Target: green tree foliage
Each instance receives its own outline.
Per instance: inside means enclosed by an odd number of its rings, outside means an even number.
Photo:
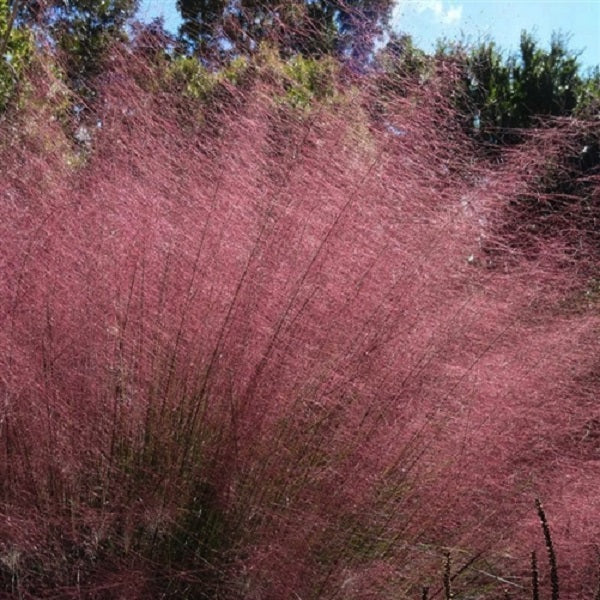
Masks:
[[[530,127],[538,116],[569,116],[578,112],[590,115],[598,104],[599,76],[582,77],[576,54],[568,49],[566,39],[558,34],[553,34],[549,50],[541,48],[531,34],[522,32],[519,53],[505,58],[493,42],[486,42],[469,49],[461,45],[443,46],[438,50],[438,57],[456,60],[463,68],[463,89],[460,102],[462,108],[475,122],[479,121],[482,131],[495,137],[505,135],[505,141],[518,138],[506,134],[510,129]]]
[[[103,59],[107,49],[113,41],[125,38],[124,26],[138,8],[138,0],[53,0],[44,3],[36,2],[30,3],[23,9],[21,19],[26,20],[33,20],[44,25],[47,33],[63,53],[67,75],[76,88],[81,88],[90,77],[100,72]]]
[[[587,74],[578,90],[577,103],[575,111],[575,115],[580,118],[587,119],[597,118],[600,114],[600,67],[597,66]]]
[[[229,54],[247,54],[257,49],[261,41],[268,41],[278,46],[283,53],[293,54],[320,55],[336,53],[362,58],[372,49],[373,40],[386,24],[393,4],[393,0],[291,0],[287,2],[275,0],[177,0],[177,6],[184,21],[179,33],[188,50],[210,60]]]
[[[183,22],[180,28],[180,36],[182,40],[190,49],[195,48],[201,54],[206,54],[209,48],[213,48],[215,37],[220,37],[223,33],[219,31],[223,25],[226,0],[177,0],[177,8],[181,14]]]
[[[248,61],[243,57],[239,57],[231,61],[221,69],[213,70],[206,67],[194,57],[188,56],[178,56],[169,62],[165,72],[165,82],[167,87],[174,86],[184,98],[207,102],[220,87],[227,84],[234,85],[240,84],[248,69]]]
[[[26,27],[17,26],[17,20],[18,2],[11,3],[7,0],[0,0],[0,111],[5,110],[18,86],[25,68],[31,60],[33,49],[32,35]]]
[[[380,92],[379,96],[385,99],[396,94],[404,96],[407,90],[407,85],[417,80],[422,81],[427,77],[432,65],[431,59],[426,53],[415,46],[410,35],[392,33],[388,42],[384,48],[378,52],[376,59],[377,64],[383,75],[377,80]]]
[[[467,80],[468,98],[474,106],[480,119],[487,127],[502,128],[511,126],[513,114],[515,110],[515,99],[512,89],[512,59],[506,63],[493,42],[480,45],[473,49],[467,58]]]
[[[564,38],[556,34],[552,36],[550,50],[546,51],[538,47],[535,40],[530,34],[523,32],[521,36],[520,49],[520,60],[516,61],[513,69],[514,113],[512,117],[516,125],[527,125],[534,115],[548,115],[561,116],[571,114],[576,105],[577,91],[581,84],[577,56],[568,50]]]
[[[262,43],[258,51],[250,57],[238,56],[217,69],[205,66],[196,57],[180,55],[167,61],[164,73],[164,83],[168,89],[175,87],[184,98],[197,101],[205,107],[213,98],[222,99],[221,92],[232,86],[242,86],[258,74],[280,88],[280,93],[274,94],[274,100],[278,105],[302,112],[309,112],[317,103],[332,101],[336,96],[335,84],[338,73],[338,65],[334,58],[326,56],[317,58],[298,55],[283,59],[275,47]]]

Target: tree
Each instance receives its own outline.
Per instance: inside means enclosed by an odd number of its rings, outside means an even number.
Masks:
[[[505,58],[493,42],[486,42],[469,49],[460,44],[441,46],[438,51],[438,58],[454,60],[462,67],[462,92],[457,95],[459,107],[468,117],[469,123],[479,120],[484,137],[506,141],[517,141],[521,137],[510,130],[530,127],[538,116],[571,116],[579,105],[593,106],[597,95],[593,77],[583,78],[580,73],[577,55],[568,49],[565,38],[557,34],[552,35],[549,51],[542,49],[530,34],[522,31],[519,53]]]
[[[8,0],[0,0],[0,112],[5,109],[13,96],[23,72],[32,57],[33,49],[33,41],[31,33],[27,28],[17,26],[17,19],[19,3],[15,1],[11,4]]]
[[[502,129],[510,126],[514,107],[512,100],[512,60],[505,61],[493,42],[481,44],[472,50],[467,58],[467,67],[466,78],[470,101],[475,105],[475,109],[482,123],[488,128]]]
[[[177,7],[183,19],[180,36],[188,51],[193,52],[209,60],[227,54],[246,54],[254,51],[262,40],[272,41],[286,54],[302,53],[315,56],[332,53],[363,59],[372,49],[374,39],[387,24],[394,0],[287,0],[177,0]]]
[[[515,113],[513,117],[516,125],[528,125],[534,115],[544,115],[563,116],[571,114],[577,103],[577,91],[582,82],[579,73],[579,67],[576,56],[567,49],[566,40],[558,34],[553,34],[549,52],[540,49],[530,34],[523,32],[521,36],[520,49],[520,59],[515,65],[513,72],[514,103]]]
[[[377,97],[379,105],[396,96],[405,96],[413,88],[417,82],[422,83],[427,77],[432,65],[431,57],[427,56],[425,52],[416,47],[410,35],[392,32],[387,44],[376,53],[376,61],[380,74],[377,79],[378,91]]]
[[[582,84],[578,90],[577,105],[575,112],[576,116],[585,119],[598,119],[600,115],[600,66],[596,66],[593,70],[591,70],[583,80]]]
[[[89,78],[99,72],[106,51],[113,41],[125,38],[124,25],[135,14],[140,0],[39,0],[32,2],[24,3],[20,15],[20,21],[40,23],[58,49],[62,51],[67,75],[76,88],[81,88]]]
[[[180,30],[180,37],[189,49],[196,49],[199,54],[205,55],[214,44],[214,40],[223,36],[222,28],[227,0],[177,0],[177,7],[183,20]]]

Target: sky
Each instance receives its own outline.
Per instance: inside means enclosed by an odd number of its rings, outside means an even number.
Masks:
[[[579,59],[584,71],[589,68],[600,64],[600,0],[395,0],[392,16],[392,26],[396,31],[410,34],[417,46],[429,52],[435,49],[436,41],[441,38],[471,42],[491,40],[507,55],[518,50],[520,34],[523,29],[533,34],[543,48],[548,48],[552,32],[559,32],[566,36],[570,50],[581,53]],[[175,6],[175,1],[142,0],[139,15],[144,20],[149,20],[157,16],[163,16],[167,30],[176,31],[180,21]]]

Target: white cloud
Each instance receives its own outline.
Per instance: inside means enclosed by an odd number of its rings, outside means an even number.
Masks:
[[[403,13],[411,11],[419,13],[423,13],[427,12],[431,13],[435,20],[441,23],[448,25],[454,24],[460,21],[462,17],[462,5],[447,6],[443,0],[396,0],[392,15],[392,22],[399,22]]]
[[[460,5],[448,9],[443,15],[443,21],[448,24],[456,23],[460,21],[462,17],[462,6]]]

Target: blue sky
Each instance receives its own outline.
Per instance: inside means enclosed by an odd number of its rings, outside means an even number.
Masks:
[[[552,31],[561,32],[569,37],[568,47],[575,51],[581,51],[580,62],[584,68],[600,65],[600,0],[404,0],[396,0],[393,12],[392,22],[395,29],[412,35],[416,45],[427,51],[433,50],[437,39],[444,37],[454,40],[461,39],[472,42],[485,39],[493,39],[499,47],[507,53],[517,51],[521,30],[525,29],[533,34],[543,47],[548,47]],[[179,17],[175,7],[175,1],[142,0],[139,15],[144,20],[163,15],[167,29],[175,32],[179,23]]]

